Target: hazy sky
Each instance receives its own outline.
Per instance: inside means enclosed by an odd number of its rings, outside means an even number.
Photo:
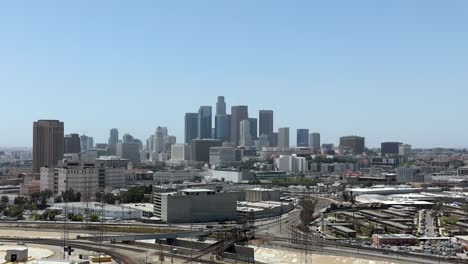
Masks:
[[[468,1],[393,0],[389,1],[239,1],[114,1],[4,1],[0,3],[0,146],[30,146],[32,141],[32,121],[39,119],[59,119],[65,122],[65,133],[86,131],[98,142],[106,142],[110,128],[117,127],[123,135],[126,131],[144,141],[160,125],[169,127],[170,132],[183,142],[184,112],[197,111],[200,105],[215,105],[217,95],[225,95],[228,105],[248,104],[250,116],[258,116],[258,109],[275,109],[275,127],[290,126],[294,145],[296,128],[308,128],[322,133],[322,142],[337,143],[340,135],[356,134],[365,136],[369,147],[377,146],[383,141],[402,141],[418,147],[468,147]]]

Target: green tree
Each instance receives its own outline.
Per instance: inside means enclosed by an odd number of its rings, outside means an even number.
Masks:
[[[8,205],[9,201],[9,197],[7,196],[2,196],[1,199],[1,203],[5,205]]]
[[[100,219],[99,215],[96,213],[91,213],[89,216],[89,220],[92,222],[98,222]]]
[[[72,221],[77,222],[82,222],[83,220],[83,216],[80,214],[73,214],[72,218],[71,219]]]
[[[315,210],[317,205],[317,201],[316,199],[306,198],[301,201],[300,204],[302,208],[301,212],[300,213],[301,227],[306,230],[302,230],[307,232],[308,228],[308,225],[313,221],[314,217]]]

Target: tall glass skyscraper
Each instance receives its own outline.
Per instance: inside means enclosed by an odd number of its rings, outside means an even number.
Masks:
[[[199,108],[198,115],[198,138],[201,139],[211,139],[212,137],[212,107],[210,106],[202,106]]]
[[[309,147],[309,129],[297,129],[297,147]]]
[[[231,142],[235,145],[239,145],[240,133],[240,122],[248,119],[248,106],[232,106],[231,111]]]
[[[185,116],[185,143],[190,143],[194,138],[195,140],[198,136],[198,113],[186,113]]]
[[[260,110],[259,113],[259,135],[268,135],[269,143],[270,141],[270,146],[275,146],[274,141],[275,141],[273,137],[273,111],[271,110]]]

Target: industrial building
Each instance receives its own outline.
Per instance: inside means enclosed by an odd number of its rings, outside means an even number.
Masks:
[[[71,203],[55,203],[51,209],[54,210],[61,210],[63,215],[66,207],[68,210],[68,214],[80,214],[84,216],[92,214],[103,215],[105,219],[111,219],[136,220],[144,218],[149,218],[153,216],[152,212],[153,208],[152,204],[133,204],[115,205],[103,204],[96,202],[75,202]]]
[[[374,234],[372,237],[374,245],[380,246],[385,245],[403,246],[410,245],[415,245],[419,243],[418,239],[415,236],[407,234]]]
[[[168,223],[195,223],[206,222],[229,221],[237,220],[237,206],[236,201],[239,193],[222,192],[218,192],[208,189],[184,189],[177,192],[167,193],[154,193],[154,213],[155,217],[159,218]]]
[[[276,190],[259,188],[255,188],[251,189],[247,189],[243,192],[245,192],[245,200],[248,202],[252,202],[271,201],[280,201],[280,197],[281,193],[280,190]]]

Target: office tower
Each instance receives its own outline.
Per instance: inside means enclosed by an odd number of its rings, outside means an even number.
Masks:
[[[116,150],[117,156],[118,156],[123,159],[127,159],[131,162],[135,164],[140,163],[140,151],[142,147],[142,143],[129,134],[128,133],[123,135],[123,141],[118,143],[117,146]]]
[[[208,139],[212,138],[212,107],[210,106],[202,106],[199,108],[198,115],[198,138],[201,139]]]
[[[248,119],[240,122],[240,140],[239,145],[242,146],[251,146],[252,144],[252,139],[250,126],[250,122]]]
[[[290,144],[289,143],[289,127],[278,128],[278,147],[282,149],[286,149],[289,148]]]
[[[258,127],[258,119],[256,118],[249,118],[250,126],[250,132],[252,140],[254,140],[258,138],[258,133],[257,135]]]
[[[156,130],[154,138],[154,152],[159,153],[166,152],[166,143],[168,135],[168,131],[167,127],[162,127],[158,126],[156,129]]]
[[[218,100],[216,104],[216,116],[222,116],[226,115],[226,104],[224,96],[218,96]]]
[[[80,136],[77,134],[70,134],[64,136],[64,154],[71,154],[76,153],[76,154],[81,152],[80,140]]]
[[[309,141],[309,147],[315,149],[320,149],[321,145],[321,140],[320,133],[314,132],[310,134]]]
[[[259,113],[259,135],[268,135],[269,140],[271,146],[277,146],[273,144],[273,121],[274,123],[273,115],[273,111],[271,110],[260,110]]]
[[[399,153],[399,148],[402,143],[398,142],[385,142],[381,143],[381,154],[382,156],[391,155],[398,155]]]
[[[274,132],[272,135],[272,138],[270,144],[271,147],[277,147],[278,145],[278,132]]]
[[[39,120],[33,123],[33,173],[39,173],[41,167],[51,167],[56,166],[59,160],[63,159],[64,149],[64,123],[57,120]]]
[[[190,160],[190,149],[188,144],[175,144],[171,146],[171,161],[183,161]]]
[[[195,140],[198,136],[198,113],[186,113],[185,116],[185,143],[190,143],[194,138]]]
[[[210,150],[211,147],[220,147],[222,146],[222,142],[221,140],[213,139],[196,139],[192,140],[190,148],[191,148],[191,160],[203,162],[209,162]]]
[[[248,119],[248,106],[232,106],[231,111],[231,141],[234,145],[239,145],[240,135],[240,122]]]
[[[346,151],[353,153],[355,155],[362,154],[365,150],[365,139],[364,137],[354,136],[346,136],[340,138],[340,146],[343,147],[343,150]]]
[[[309,145],[309,129],[297,129],[297,147],[308,147]]]
[[[81,137],[80,135],[80,140],[81,150],[82,152],[86,152],[94,148],[94,141],[93,137],[85,136],[87,135],[82,135]]]
[[[215,118],[215,138],[218,139],[222,140],[223,142],[229,140],[230,126],[230,116],[228,115],[217,115]]]
[[[117,128],[113,128],[110,130],[110,134],[108,142],[109,146],[109,149],[110,155],[116,155],[116,146],[119,140],[119,133]]]
[[[151,135],[147,140],[146,145],[146,150],[150,153],[152,153],[155,149],[155,135]]]
[[[405,144],[403,144],[399,146],[399,155],[403,157],[405,160],[409,158],[410,157],[412,152],[412,148],[411,145]]]

